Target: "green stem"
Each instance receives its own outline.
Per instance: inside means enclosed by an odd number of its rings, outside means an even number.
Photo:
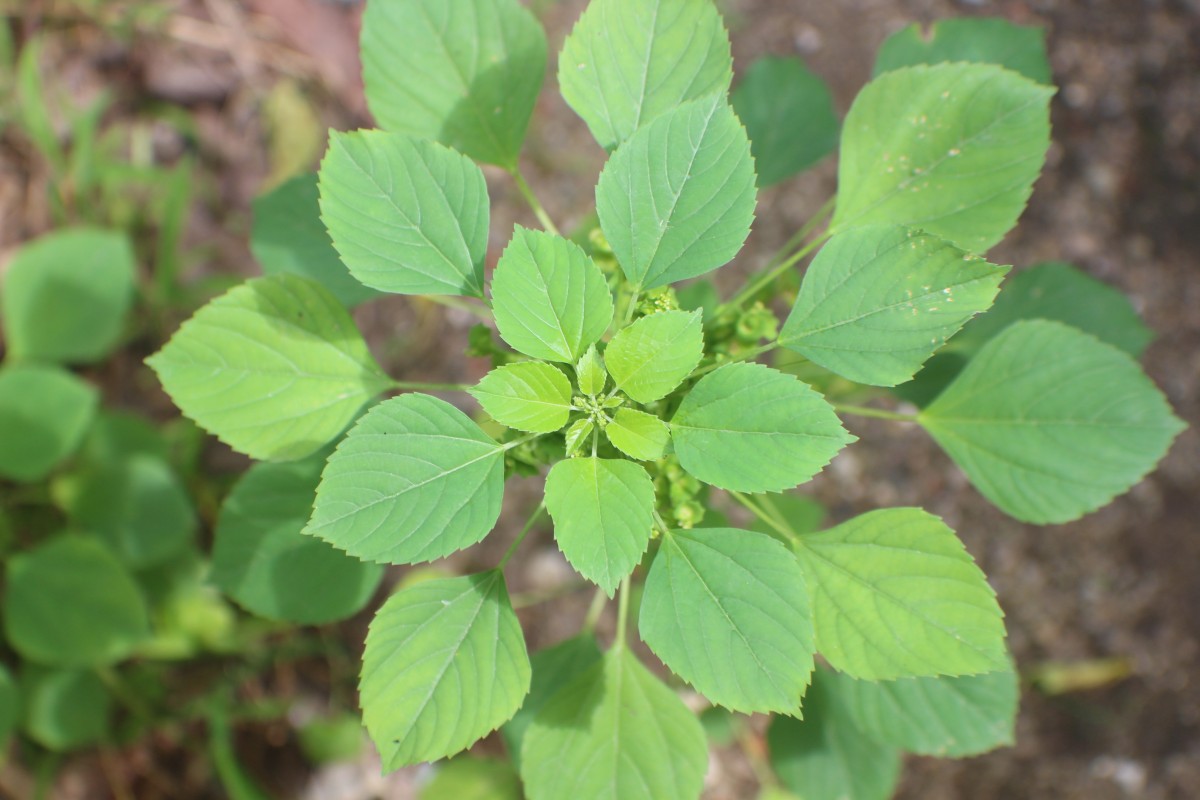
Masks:
[[[913,415],[861,406],[842,404],[833,404],[835,411],[859,416],[906,422],[918,422],[918,415]]]
[[[444,295],[424,295],[423,299],[445,307],[467,311],[482,320],[486,321],[492,319],[492,312],[486,304],[482,305],[456,297]]]
[[[824,243],[829,237],[828,230],[808,243],[791,256],[776,266],[769,269],[735,295],[731,300],[718,307],[716,313],[718,317],[726,311],[739,308],[760,291],[770,285],[789,269]]]
[[[517,166],[510,171],[518,189],[545,230],[553,235],[561,235],[557,227],[535,194]]]
[[[517,550],[535,523],[540,517],[545,508],[544,499],[533,512],[520,532],[508,549],[497,566],[497,570],[502,570]]]
[[[629,596],[631,592],[631,579],[627,575],[622,582],[619,591],[618,617],[616,637],[614,641],[614,649],[624,647],[627,641],[627,622],[629,606]]]
[[[466,384],[433,383],[402,381],[394,381],[393,387],[399,389],[421,391],[466,391],[472,387]]]
[[[520,438],[504,444],[501,448],[505,451],[510,450],[536,438],[543,434],[537,433],[530,433]]]
[[[516,593],[511,595],[511,603],[514,609],[522,609],[567,596],[588,587],[593,586],[589,581],[580,579],[568,582],[558,586],[542,590]]]
[[[749,510],[762,521],[789,541],[798,542],[799,538],[794,531],[777,521],[767,512],[756,504],[747,496],[740,492],[730,491],[729,494],[738,502]]]
[[[700,377],[727,364],[750,360],[758,356],[771,351],[781,346],[779,342],[775,341],[758,347],[743,351],[727,359],[698,368],[689,375],[689,379]]]
[[[653,512],[655,522],[663,536],[669,534],[669,528],[656,508]]]
[[[583,631],[590,634],[594,633],[595,629],[600,617],[608,602],[608,597],[603,589],[597,588],[589,607],[583,626]]]

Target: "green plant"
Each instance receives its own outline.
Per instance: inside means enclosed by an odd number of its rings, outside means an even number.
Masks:
[[[239,561],[263,568],[237,582],[244,596],[299,592],[306,612],[350,613],[380,577],[370,564],[419,564],[481,542],[497,521],[508,475],[546,472],[545,499],[491,571],[407,584],[378,610],[366,640],[360,687],[362,715],[387,769],[452,756],[500,726],[529,798],[697,797],[706,767],[705,728],[681,698],[631,650],[629,625],[673,673],[718,708],[769,713],[773,781],[809,798],[887,796],[903,751],[948,755],[977,753],[1010,741],[1018,691],[1000,608],[983,574],[943,521],[917,508],[879,509],[823,530],[812,505],[789,495],[853,441],[838,414],[876,416],[925,428],[987,498],[1013,517],[1042,524],[1075,519],[1105,504],[1153,469],[1183,425],[1132,358],[1147,334],[1124,300],[1071,269],[1053,265],[1021,274],[987,315],[1008,270],[982,258],[1018,220],[1049,147],[1048,73],[1039,32],[992,21],[947,23],[930,38],[907,31],[890,40],[838,133],[827,90],[798,62],[773,60],[751,69],[730,102],[730,42],[715,7],[705,0],[593,0],[566,42],[557,65],[561,93],[610,155],[596,186],[597,225],[565,239],[521,175],[518,156],[544,74],[547,46],[539,24],[516,0],[376,0],[365,12],[362,43],[367,99],[384,130],[333,134],[317,180],[285,185],[262,206],[305,234],[257,232],[272,275],[247,282],[202,308],[149,363],[183,412],[234,448],[266,463],[225,514],[278,536],[269,547],[244,537]],[[419,384],[389,378],[371,356],[345,307],[368,297],[350,278],[376,292],[433,295],[493,319],[501,341],[480,328],[469,345],[495,367],[474,387]],[[545,508],[564,557],[599,590],[581,635],[529,657],[502,573]],[[838,194],[742,289],[723,303],[709,283],[672,286],[715,270],[737,256],[754,220],[758,184],[782,180],[824,156],[840,142]],[[487,283],[488,194],[477,160],[503,168],[528,200],[544,231],[517,228]],[[466,389],[490,419],[486,430],[446,400],[411,391],[364,408],[386,391]],[[454,768],[455,780],[511,782],[511,773],[489,762]],[[732,527],[717,508],[726,496],[759,519],[749,531]],[[863,404],[891,390],[924,404],[918,414]],[[602,653],[595,622],[615,594],[616,636]],[[1084,313],[1054,297],[1093,296],[1115,314]],[[278,553],[311,547],[315,561],[286,567]],[[783,280],[814,252],[796,291]],[[793,301],[782,327],[772,311],[775,300]],[[745,722],[706,717],[736,735]],[[347,578],[329,579],[323,565],[336,562]],[[806,130],[794,148],[780,130]],[[331,244],[314,227],[318,207]]]

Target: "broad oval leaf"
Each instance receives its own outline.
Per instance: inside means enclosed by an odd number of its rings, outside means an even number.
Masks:
[[[665,664],[713,702],[743,713],[764,712],[797,713],[813,669],[813,627],[803,572],[784,545],[764,534],[727,528],[700,528],[691,530],[675,530],[664,535],[646,580],[638,627],[642,638]]]
[[[808,267],[792,311],[778,338],[781,345],[854,382],[891,387],[912,378],[928,358],[976,314],[989,308],[1007,270],[968,254],[938,237],[900,226],[871,226],[848,231],[831,239]]]
[[[609,151],[628,139],[638,128],[687,101],[727,91],[732,79],[732,61],[729,38],[718,10],[710,0],[592,0],[565,41],[558,63],[558,81],[563,98],[588,125],[597,142]]]
[[[320,537],[357,558],[385,563],[406,564],[433,560],[483,540],[499,516],[504,487],[503,447],[495,442],[461,411],[442,400],[421,394],[406,394],[380,403],[360,419],[330,457],[318,488],[313,513],[304,533]]]
[[[708,758],[704,731],[696,717],[672,691],[647,670],[626,647],[618,644],[597,663],[558,692],[539,712],[525,734],[521,752],[521,773],[529,800],[608,800],[645,797],[657,800],[695,800],[701,791]]]
[[[703,274],[727,264],[741,249],[754,219],[756,193],[754,165],[748,136],[723,93],[693,101],[669,111],[632,136],[604,165],[596,190],[596,205],[601,227],[629,282],[639,289],[649,289]]]
[[[641,318],[618,332],[605,350],[605,363],[615,383],[615,390],[620,390],[639,403],[649,403],[664,397],[690,375],[703,355],[702,318],[700,312],[664,311]]]
[[[985,673],[1008,668],[1003,614],[986,579],[952,530],[936,517],[916,508],[895,508],[866,513],[826,531],[801,537],[796,547],[798,560],[805,571],[813,608],[818,650],[835,668],[851,676],[868,680]]]
[[[1158,463],[1185,425],[1173,413],[1164,396],[1127,354],[1090,336],[1060,323],[1040,319],[1015,322],[981,348],[949,387],[920,414],[919,421],[989,500],[1013,517],[1032,523],[1059,523],[1073,520],[1102,506],[1137,483]]]
[[[512,717],[529,691],[531,670],[523,635],[499,569],[480,574],[421,582],[394,594],[377,613],[367,633],[359,690],[365,725],[381,756],[386,771],[459,753]]]
[[[556,431],[565,426],[572,410],[571,402],[572,392],[570,381],[560,370],[549,364],[538,362],[520,362],[499,367],[489,372],[470,392],[493,419],[508,427],[524,431],[544,433]]]
[[[479,161],[514,169],[545,72],[547,56],[546,36],[536,18],[516,0],[378,0],[367,5],[362,24],[361,51],[366,99],[372,113],[384,129],[443,143]]]
[[[51,751],[64,752],[103,742],[113,736],[111,716],[114,699],[96,670],[54,669],[48,670],[26,665],[21,677],[21,690],[23,697],[24,732],[34,741]]]
[[[571,564],[581,575],[597,584],[611,596],[621,582],[638,564],[648,545],[654,523],[653,515],[655,494],[651,479],[642,466],[626,460],[582,457],[560,461],[551,468],[545,483],[546,507],[554,523],[554,535],[560,549]]]
[[[533,358],[574,363],[604,334],[613,318],[613,301],[604,275],[588,255],[575,243],[561,237],[516,226],[513,238],[500,257],[492,278],[491,291],[496,324],[502,338],[517,351]]]
[[[462,155],[433,142],[380,131],[359,131],[350,133],[333,132],[319,174],[321,216],[336,249],[353,277],[367,286],[386,292],[406,294],[441,294],[483,296],[483,264],[487,246],[489,207],[486,183],[479,167]]]
[[[656,416],[629,408],[623,407],[618,409],[605,431],[611,443],[630,458],[643,461],[651,461],[661,458],[670,439],[670,430],[668,425]]]
[[[158,353],[146,359],[181,412],[237,450],[260,460],[295,460],[317,451],[345,429],[368,400],[393,384],[374,361],[348,313],[328,291],[312,281],[292,275],[283,274],[250,280],[203,306]]]
[[[852,106],[843,126],[839,171],[837,207],[830,230],[836,232],[872,223],[916,226],[973,253],[984,253],[1012,228],[1026,204],[1049,147],[1049,100],[1055,90],[993,65],[946,64],[905,68],[883,74],[865,86]]]
[[[682,467],[701,481],[728,490],[752,492],[783,491],[805,482],[822,469],[846,445],[856,438],[845,431],[833,410],[820,394],[794,377],[757,363],[730,363],[704,376],[685,396],[671,422],[673,442]]]
[[[21,482],[34,482],[42,479],[78,448],[94,417],[99,399],[97,391],[89,384],[58,367],[16,364],[0,367],[0,476]]]
[[[357,560],[322,540],[302,533],[310,516],[325,457],[319,454],[299,462],[255,465],[241,477],[222,505],[214,536],[210,581],[248,610],[263,617],[303,624],[322,624],[350,617],[367,604],[383,576],[380,566]]]
[[[150,634],[147,606],[131,575],[102,543],[79,536],[68,535],[55,538],[35,549],[12,557],[8,562],[3,606],[5,637],[22,657],[46,665],[73,667],[94,667],[112,664],[130,655]]]
[[[1032,80],[1045,85],[1053,84],[1046,50],[1045,31],[1039,27],[1017,25],[1000,18],[977,18],[938,19],[926,28],[915,23],[891,35],[880,47],[873,70],[874,75],[909,66],[950,62],[987,63],[999,65],[1024,75]]]

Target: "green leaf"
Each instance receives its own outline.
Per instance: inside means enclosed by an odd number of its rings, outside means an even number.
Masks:
[[[53,751],[63,752],[95,744],[110,737],[112,730],[111,718],[112,697],[99,675],[95,671],[59,670],[43,670],[27,666],[21,681],[24,700],[24,730],[32,740]]]
[[[1052,83],[1051,70],[1046,53],[1045,32],[1042,28],[1017,25],[1000,18],[956,18],[936,21],[926,29],[916,23],[891,35],[881,46],[876,58],[873,75],[909,66],[947,62],[987,63],[999,65],[1024,75],[1035,82],[1047,85]]]
[[[1008,668],[1003,614],[985,577],[952,530],[938,518],[917,508],[895,508],[866,513],[836,527],[798,539],[796,554],[808,580],[819,652],[838,670],[865,680],[984,673]]]
[[[622,406],[617,412],[605,431],[612,444],[633,460],[650,461],[661,458],[670,439],[670,430],[668,425],[656,416]]]
[[[365,724],[382,757],[385,770],[449,756],[463,750],[513,716],[530,689],[530,664],[520,625],[510,603],[501,571],[495,570],[475,575],[426,581],[397,592],[384,604],[370,625],[365,645],[360,691]]]
[[[31,661],[53,666],[84,667],[110,665],[128,656],[149,634],[146,605],[132,577],[101,543],[78,536],[61,536],[9,559],[3,607],[4,624],[8,640],[16,651]]]
[[[301,534],[310,516],[325,460],[320,454],[300,462],[256,465],[243,475],[224,502],[216,525],[210,581],[248,610],[263,617],[303,624],[321,624],[343,619],[361,610],[371,598],[382,577],[381,567],[354,559],[321,539]]]
[[[462,756],[453,759],[439,766],[432,780],[419,791],[418,800],[522,800],[519,778],[512,764],[498,759]]]
[[[585,445],[591,436],[595,426],[590,417],[577,420],[568,427],[564,434],[564,457],[570,458]]]
[[[1025,205],[1049,148],[1049,102],[1054,90],[992,65],[948,64],[912,67],[886,73],[865,86],[850,109],[843,128],[839,169],[837,208],[830,229],[833,233],[874,223],[916,226],[973,253],[984,253],[1012,228]]]
[[[769,507],[778,514],[790,532],[798,536],[802,536],[819,530],[827,514],[825,507],[818,501],[809,496],[786,493],[775,497],[765,498],[769,503]],[[755,518],[750,524],[750,529],[776,537],[778,533],[761,519]]]
[[[547,433],[559,430],[566,425],[572,409],[571,401],[572,391],[569,379],[556,367],[542,362],[521,362],[492,369],[470,392],[493,419],[508,427],[530,432]]]
[[[844,446],[857,438],[847,433],[831,407],[821,395],[796,378],[760,364],[742,362],[728,364],[702,377],[684,398],[671,422],[672,438],[682,467],[701,481],[729,490],[752,492],[783,491],[805,482],[822,469]]]
[[[315,506],[305,533],[317,536],[361,559],[386,563],[415,563],[433,560],[481,541],[499,517],[504,485],[503,454],[505,450],[460,411],[444,401],[423,394],[406,394],[383,402],[372,409],[353,427],[329,460],[317,492]]]
[[[732,77],[732,61],[729,39],[719,12],[710,0],[592,0],[565,41],[558,62],[558,81],[563,98],[587,124],[600,145],[610,151],[626,140],[640,127],[685,102],[728,90]]]
[[[78,447],[93,419],[98,401],[98,394],[91,385],[56,367],[29,365],[8,365],[0,369],[0,476],[21,482],[33,482],[43,479]]]
[[[947,757],[960,757],[978,754],[1013,743],[1019,693],[1017,674],[1011,669],[974,676],[906,679],[881,682],[862,681],[844,678],[839,681],[839,701],[859,729],[875,740],[918,754]]]
[[[729,262],[740,251],[753,223],[756,200],[754,165],[748,136],[722,93],[694,101],[666,113],[631,137],[604,165],[596,190],[596,203],[601,227],[628,280],[639,289],[649,289],[709,272]]]
[[[265,274],[291,273],[319,282],[344,305],[349,308],[378,296],[378,292],[362,284],[351,275],[334,248],[321,217],[317,174],[307,174],[293,178],[272,191],[255,199],[253,205],[253,226],[249,246]]]
[[[805,699],[805,716],[803,721],[787,716],[774,716],[767,731],[770,763],[785,786],[806,800],[886,800],[891,797],[900,774],[901,754],[894,748],[878,742],[858,730],[850,717],[840,709],[836,699],[843,677],[824,670],[817,670]]]
[[[481,170],[467,158],[436,143],[379,131],[359,131],[350,133],[331,132],[329,147],[320,167],[319,180],[321,216],[338,253],[353,277],[367,286],[386,292],[406,294],[439,294],[483,296],[483,264],[487,246],[489,206],[486,184]]]
[[[621,459],[582,457],[557,462],[550,470],[545,485],[546,507],[554,523],[554,535],[560,549],[571,564],[581,575],[597,584],[611,596],[623,578],[629,575],[640,560],[648,545],[653,525],[654,489],[650,477],[640,465]]]
[[[536,18],[516,0],[458,0],[453,4],[438,0],[391,0],[369,4],[363,17],[361,47],[366,98],[372,113],[384,129],[439,141],[479,161],[514,169],[545,73],[547,56],[546,36]]]
[[[618,332],[605,350],[605,363],[615,383],[615,390],[620,390],[639,403],[650,403],[663,397],[678,386],[694,370],[703,354],[702,318],[700,312],[664,311],[641,318]]]
[[[688,531],[676,530],[664,535],[646,580],[638,627],[643,639],[668,667],[712,701],[740,712],[797,713],[813,668],[813,628],[803,572],[783,544],[763,534],[726,528],[702,528]]]
[[[1007,269],[977,258],[934,236],[899,226],[872,226],[852,230],[834,237],[819,253],[806,272],[794,307],[780,334],[780,343],[839,375],[856,382],[891,387],[912,378],[926,360],[976,314],[990,307]]]
[[[104,409],[98,411],[80,450],[80,460],[92,467],[102,467],[115,464],[136,456],[146,456],[168,463],[171,457],[171,447],[162,431],[147,419],[134,413]]]
[[[606,800],[641,797],[657,800],[695,800],[701,791],[707,764],[707,748],[703,728],[681,700],[646,669],[627,648],[618,644],[597,663],[561,690],[543,707],[526,733],[521,753],[521,773],[529,800]]]
[[[503,339],[517,351],[538,359],[574,363],[604,334],[613,318],[612,298],[604,275],[582,248],[567,239],[517,226],[512,240],[502,254],[493,275],[491,290],[496,324]]]
[[[579,360],[575,366],[579,389],[584,394],[594,397],[604,390],[608,376],[602,360],[593,345],[589,347],[586,353]]]
[[[21,248],[5,271],[0,309],[9,354],[13,359],[65,363],[93,363],[106,358],[118,344],[135,291],[135,259],[131,244],[123,233],[90,228],[81,228],[51,233]]]
[[[766,56],[755,61],[746,72],[731,98],[732,107],[746,127],[751,142],[758,187],[766,187],[787,179],[814,165],[836,149],[839,131],[839,122],[834,109],[832,94],[824,81],[796,58]]]
[[[296,730],[298,743],[309,763],[319,766],[357,760],[363,755],[367,738],[360,716],[356,713],[342,711],[326,716],[320,716],[303,723]]]
[[[308,279],[284,274],[250,280],[219,297],[197,311],[159,352],[146,360],[182,412],[236,450],[262,460],[296,460],[317,451],[346,428],[367,401],[393,384],[372,358],[348,313],[326,289]]]
[[[0,663],[0,746],[5,745],[10,734],[15,730],[20,714],[20,694],[11,675],[5,666]]]
[[[1102,506],[1137,483],[1156,465],[1185,425],[1173,413],[1164,397],[1129,355],[1082,332],[1056,322],[1033,320],[1015,322],[981,348],[950,386],[920,414],[919,421],[991,502],[1018,519],[1039,524],[1071,521]]]

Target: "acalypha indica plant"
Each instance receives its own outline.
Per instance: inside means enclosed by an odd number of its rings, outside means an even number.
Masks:
[[[595,222],[565,238],[522,175],[518,158],[546,70],[547,40],[534,15],[515,0],[371,0],[361,38],[366,94],[380,130],[333,132],[318,175],[262,202],[260,213],[288,229],[261,244],[270,275],[245,282],[202,308],[149,363],[183,412],[237,450],[262,461],[234,490],[217,530],[217,581],[261,614],[312,621],[348,615],[368,601],[384,566],[429,563],[482,541],[498,521],[508,475],[545,473],[544,501],[490,571],[413,583],[392,594],[369,625],[359,688],[364,721],[387,769],[453,756],[500,727],[529,799],[697,798],[707,769],[706,733],[677,690],[687,685],[716,708],[774,715],[767,739],[782,784],[807,798],[887,796],[903,752],[977,754],[1010,740],[1018,690],[1000,606],[984,575],[947,524],[919,508],[878,509],[823,530],[804,529],[785,511],[790,495],[854,441],[839,415],[862,414],[922,426],[994,505],[1034,524],[1071,521],[1105,504],[1150,472],[1183,426],[1129,352],[1146,343],[1127,309],[1085,331],[1065,323],[1075,302],[1125,302],[1067,266],[1033,269],[1012,300],[986,316],[1009,269],[984,258],[1021,215],[1049,148],[1049,76],[1040,32],[992,20],[944,25],[931,37],[910,29],[892,38],[839,128],[826,87],[794,59],[758,62],[733,94],[729,36],[711,0],[592,0],[563,45],[557,69],[559,91],[609,154],[595,189]],[[456,405],[424,392],[456,388],[397,381],[374,361],[345,307],[382,292],[432,296],[495,321],[471,335],[472,352],[490,354],[494,368]],[[599,589],[581,634],[530,658],[503,572],[544,509],[565,560]],[[838,193],[745,288],[723,301],[700,277],[734,260],[751,231],[760,187],[790,177],[837,148]],[[481,163],[501,168],[530,203],[542,229],[515,228],[488,278],[489,199]],[[732,527],[710,505],[717,498],[745,506],[759,521],[751,531]],[[910,394],[926,393],[918,413],[842,401]],[[616,597],[616,635],[603,651],[594,633],[597,616]],[[649,669],[630,644],[635,632],[667,670]],[[1068,282],[1056,307],[1027,284]],[[937,379],[911,381],[935,353],[944,359]],[[796,266],[812,254],[796,290]]]

